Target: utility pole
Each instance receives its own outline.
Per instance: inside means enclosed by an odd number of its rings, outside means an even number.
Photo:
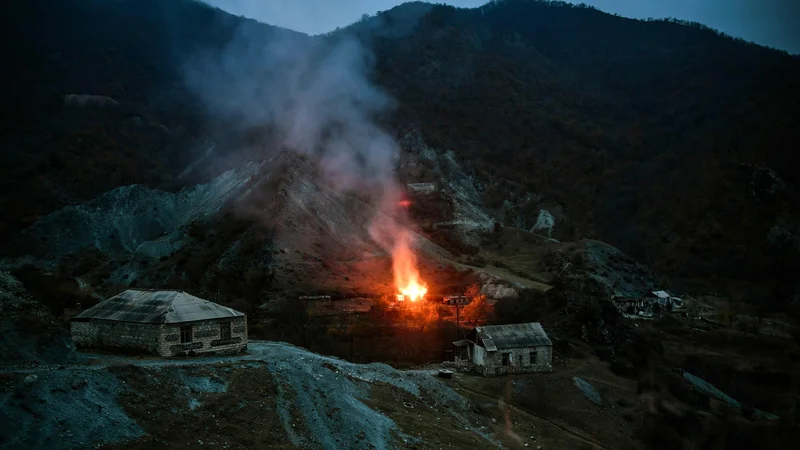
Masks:
[[[455,305],[457,320],[457,340],[459,340],[461,339],[460,326],[459,307],[458,303],[455,304]]]

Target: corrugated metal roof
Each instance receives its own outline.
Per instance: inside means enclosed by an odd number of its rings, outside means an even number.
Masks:
[[[486,337],[481,339],[487,351],[496,351],[497,349],[493,341],[490,337]]]
[[[488,351],[494,351],[499,349],[540,346],[549,346],[553,345],[539,322],[530,323],[476,327],[476,331],[481,340]]]
[[[82,312],[72,319],[82,320],[99,319],[125,322],[148,323],[180,323],[230,317],[245,316],[241,312],[191,295],[181,291],[173,290],[151,290],[129,289],[94,306]]]

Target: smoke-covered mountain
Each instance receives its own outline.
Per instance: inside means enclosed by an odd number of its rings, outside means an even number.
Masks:
[[[530,1],[507,1],[471,10],[437,6],[420,19],[414,31],[401,39],[377,37],[371,40],[377,54],[379,79],[400,102],[400,121],[416,123],[432,146],[453,149],[486,184],[483,201],[510,225],[534,226],[541,208],[522,199],[532,197],[560,205],[586,235],[606,240],[678,279],[742,279],[766,284],[797,271],[797,253],[786,254],[796,240],[795,189],[796,150],[800,62],[796,57],[723,36],[700,25],[666,21],[647,22],[626,19],[567,4]]]
[[[206,182],[251,160],[264,161],[287,148],[322,163],[319,175],[329,181],[356,166],[373,175],[387,167],[396,168],[405,182],[434,183],[448,195],[410,213],[421,223],[453,220],[453,198],[470,196],[471,215],[527,230],[535,226],[545,210],[555,221],[553,237],[563,240],[594,238],[609,242],[668,276],[711,290],[737,280],[768,289],[765,298],[788,299],[800,257],[795,168],[800,65],[796,57],[726,37],[696,24],[631,20],[561,3],[511,0],[469,10],[410,3],[323,37],[311,37],[230,15],[196,1],[18,1],[3,15],[1,31],[12,79],[3,84],[3,166],[8,169],[0,187],[0,205],[7,213],[0,229],[3,243],[19,242],[20,231],[43,219],[28,234],[50,222],[44,216],[69,205],[82,205],[115,188],[135,184],[175,193],[198,182]],[[364,134],[379,143],[404,136],[415,129],[429,145],[460,164],[458,174],[414,151],[412,142],[382,145],[378,162],[330,148],[345,148]],[[452,247],[452,235],[429,234],[430,238]],[[102,96],[64,99],[69,94]],[[343,97],[348,110],[337,116]],[[267,210],[279,198],[267,197]],[[351,178],[344,187],[359,188]],[[450,217],[431,217],[443,211]]]

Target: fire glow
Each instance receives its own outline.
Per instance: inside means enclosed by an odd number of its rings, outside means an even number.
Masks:
[[[423,299],[428,290],[426,284],[421,280],[416,262],[416,257],[411,248],[412,235],[406,230],[399,230],[396,238],[394,247],[392,252],[395,287],[402,296],[403,300],[407,299],[413,302]]]

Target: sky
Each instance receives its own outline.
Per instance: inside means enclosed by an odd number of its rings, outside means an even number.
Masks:
[[[634,18],[655,18],[672,17],[701,23],[734,36],[763,45],[784,50],[794,54],[800,54],[800,0],[579,0],[571,3],[585,3],[607,12]],[[371,14],[391,8],[405,1],[399,0],[202,0],[234,14],[246,16],[262,22],[310,34],[324,33],[353,23],[365,13]],[[488,0],[449,0],[443,3],[461,7],[473,7],[485,4]]]

